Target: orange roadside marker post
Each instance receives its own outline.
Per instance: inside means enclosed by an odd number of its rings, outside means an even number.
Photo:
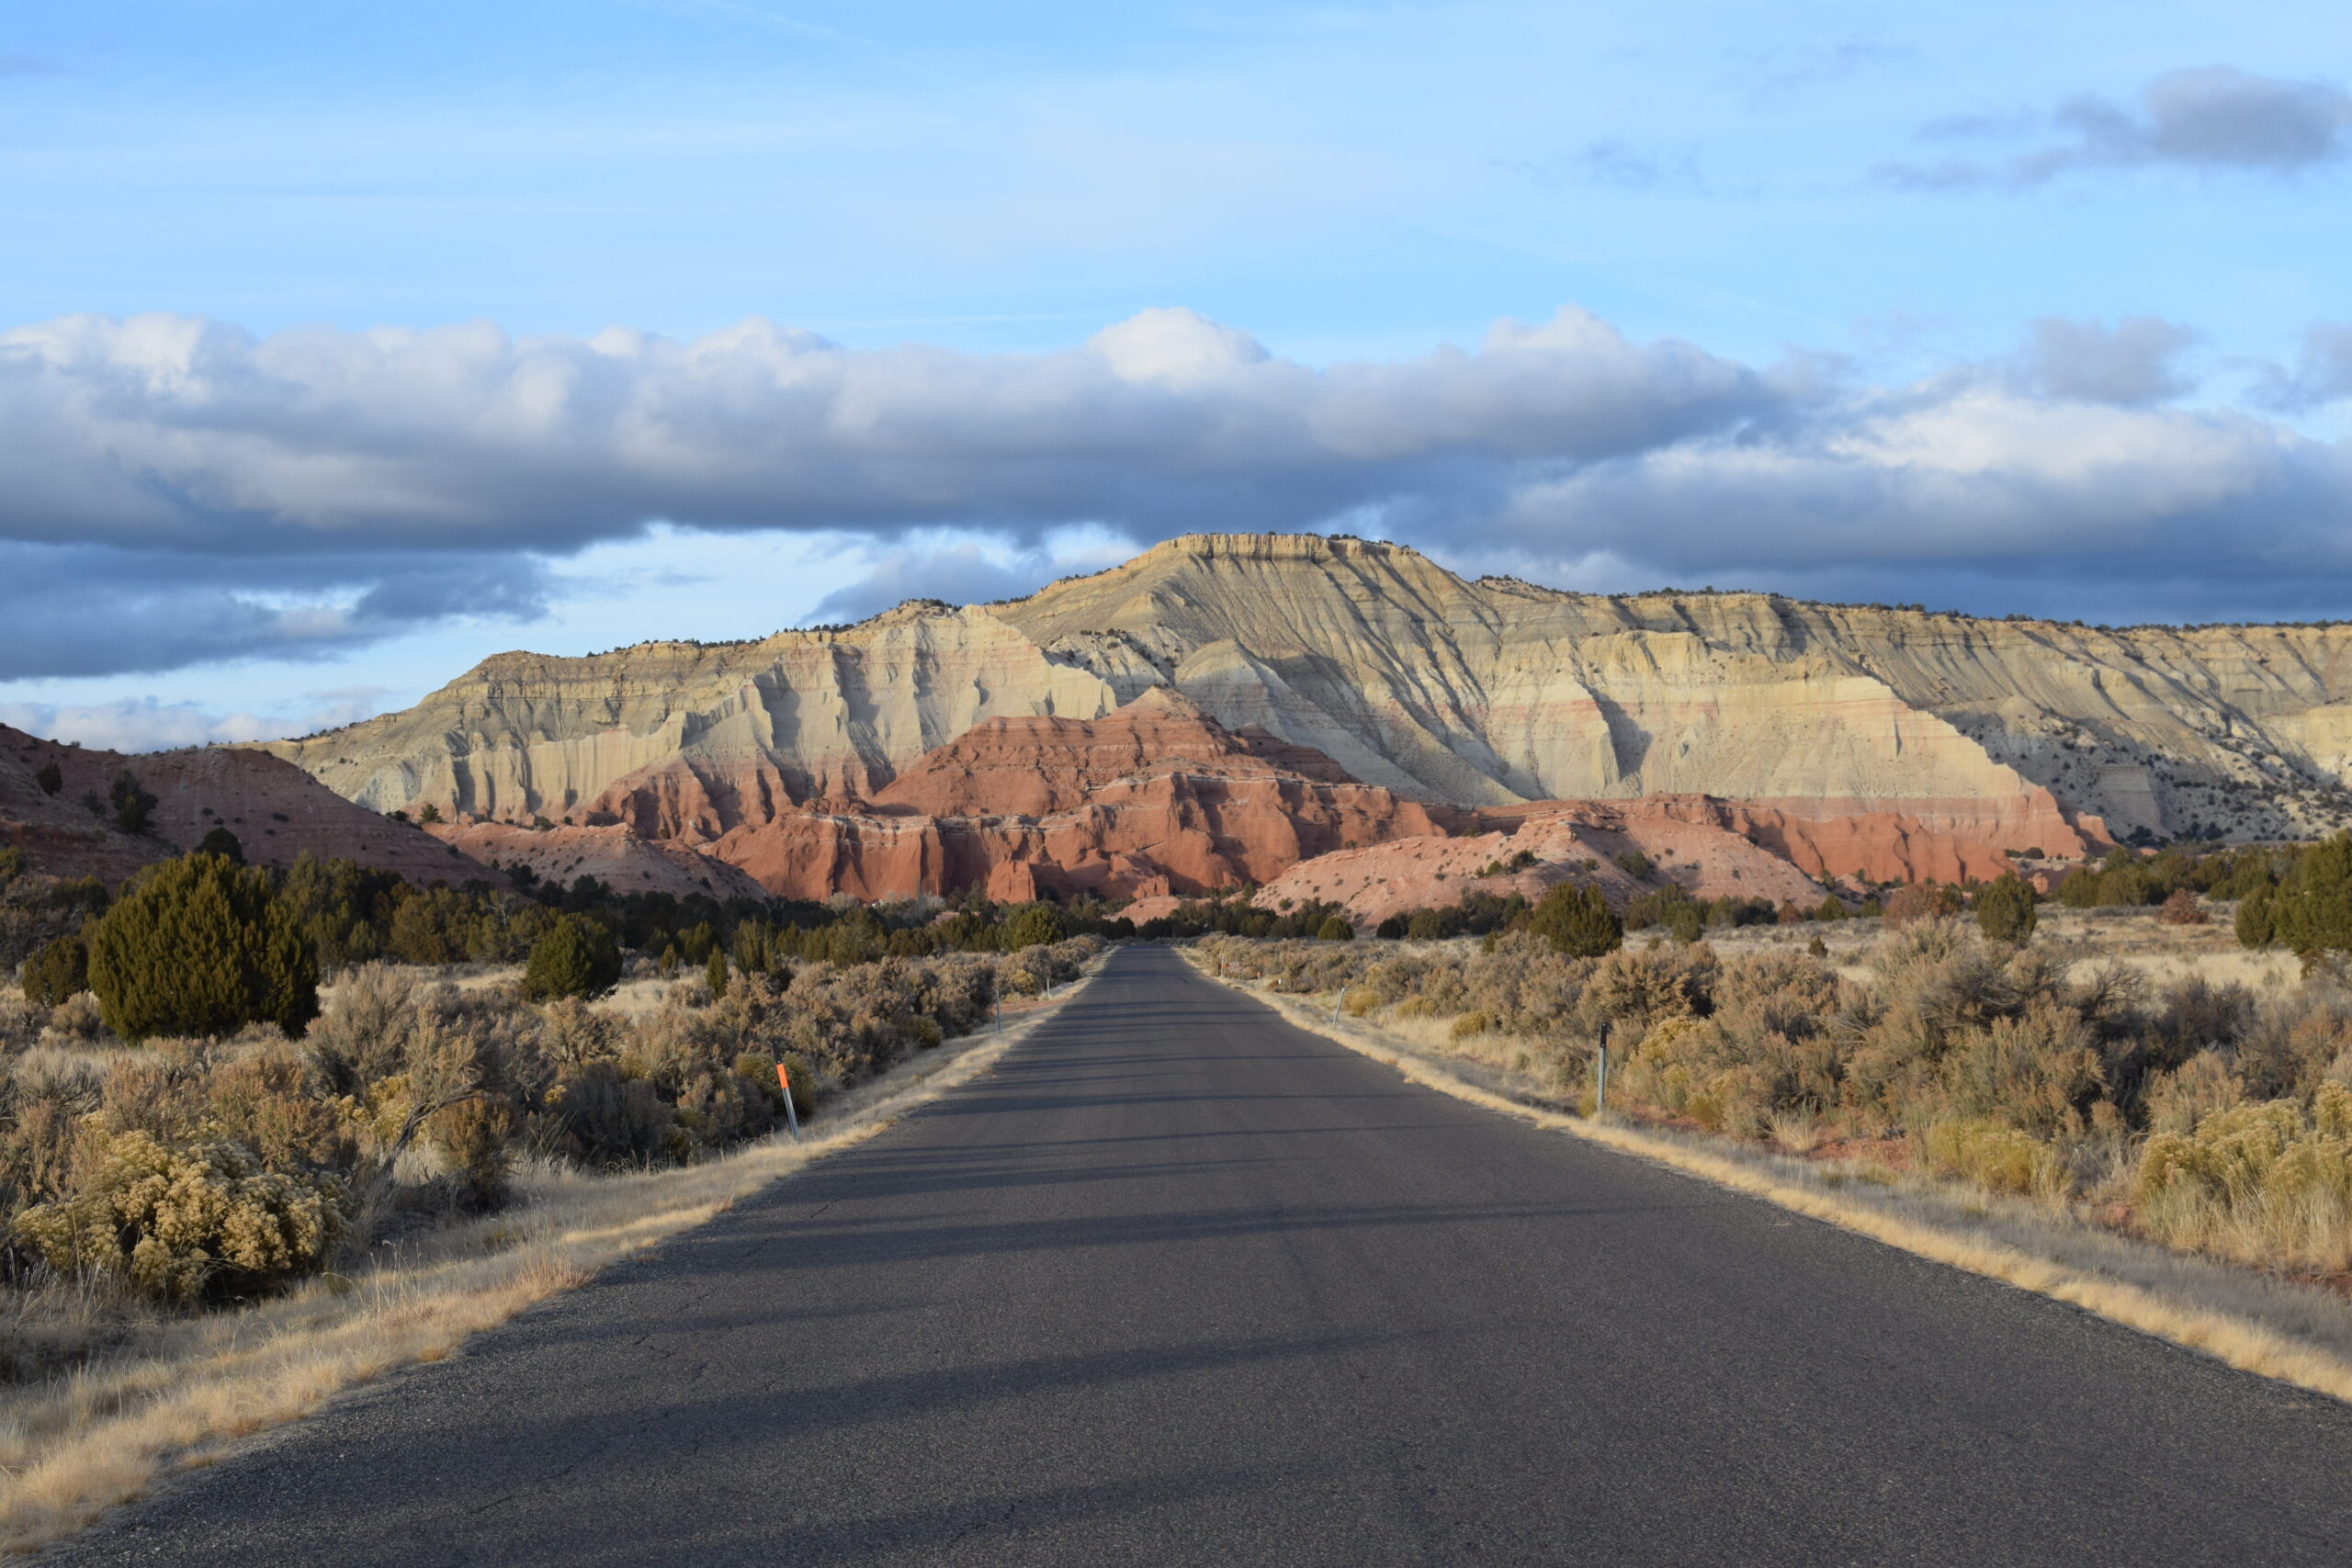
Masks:
[[[784,1096],[785,1108],[791,1134],[795,1141],[798,1141],[801,1135],[789,1082],[787,1070],[784,1064],[778,1062],[776,1069]]]

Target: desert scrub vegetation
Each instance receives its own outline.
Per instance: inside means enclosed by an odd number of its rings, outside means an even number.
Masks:
[[[125,1297],[96,1275],[19,1280],[0,1294],[0,1333],[13,1348],[66,1353],[79,1359],[68,1376],[36,1376],[27,1361],[0,1387],[0,1551],[32,1551],[142,1491],[156,1472],[209,1463],[228,1443],[263,1427],[305,1415],[335,1392],[413,1362],[448,1355],[469,1336],[503,1321],[528,1305],[579,1282],[605,1264],[710,1218],[738,1199],[824,1155],[884,1129],[901,1111],[984,1072],[1027,1027],[1016,1020],[965,1051],[919,1051],[896,1066],[832,1098],[801,1142],[769,1137],[683,1165],[605,1173],[563,1160],[526,1154],[514,1174],[518,1195],[513,1204],[395,1236],[372,1250],[362,1267],[291,1283],[229,1311],[144,1308],[133,1322],[120,1321]],[[1017,972],[1033,984],[1049,983],[1062,969],[1054,955],[1035,954]],[[111,1327],[114,1341],[103,1356],[85,1357],[93,1330]],[[38,1363],[54,1369],[68,1358],[53,1352]]]
[[[1610,1108],[1638,1119],[1928,1173],[1970,1189],[2017,1196],[2176,1248],[2293,1275],[2340,1277],[2352,1270],[2352,977],[2334,960],[2316,961],[2300,984],[2258,989],[2192,977],[2162,984],[2124,964],[2082,964],[2044,943],[1993,941],[1967,916],[1921,911],[1877,939],[1860,980],[1794,947],[1724,958],[1706,942],[1633,944],[1597,957],[1574,955],[1524,930],[1435,943],[1333,943],[1204,937],[1200,955],[1219,973],[1284,993],[1313,995],[1431,1050],[1532,1075],[1556,1101],[1590,1110],[1596,1046],[1611,1044]]]
[[[373,962],[347,974],[299,1039],[266,1022],[222,1038],[155,1038],[133,1047],[107,1033],[86,994],[52,1008],[11,997],[0,1016],[0,1201],[8,1221],[0,1279],[21,1296],[69,1287],[87,1297],[88,1334],[0,1347],[0,1375],[38,1376],[104,1348],[149,1314],[247,1304],[307,1276],[358,1269],[375,1248],[509,1204],[518,1167],[608,1174],[700,1163],[784,1124],[783,1066],[800,1112],[987,1021],[1001,996],[1034,994],[1077,976],[1102,941],[1081,936],[1008,953],[814,964],[735,976],[721,997],[701,976],[671,984],[652,1008],[631,1012],[565,997],[534,1006],[513,981],[464,987],[401,966]],[[28,1315],[0,1313],[0,1335]]]

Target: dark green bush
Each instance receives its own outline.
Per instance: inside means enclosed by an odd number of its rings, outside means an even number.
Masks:
[[[1529,917],[1529,928],[1550,942],[1555,951],[1574,957],[1599,957],[1617,949],[1623,942],[1623,928],[1598,887],[1564,882],[1554,885],[1535,905]]]
[[[1353,940],[1355,932],[1352,925],[1342,916],[1335,914],[1327,918],[1321,924],[1316,933],[1317,939],[1327,942],[1345,942]]]
[[[216,825],[205,834],[192,852],[219,855],[239,865],[246,863],[240,839],[225,826]]]
[[[1001,945],[1005,951],[1012,952],[1033,946],[1052,944],[1064,940],[1069,932],[1060,910],[1055,906],[1046,903],[1033,903],[1019,909],[1003,922]]]
[[[96,995],[106,1024],[125,1041],[139,1042],[155,1035],[226,1036],[254,1022],[275,1023],[289,1036],[299,1036],[318,1011],[316,959],[288,913],[274,901],[272,881],[266,870],[240,867],[217,855],[197,854],[164,863],[146,871],[88,931],[90,989]]]
[[[559,918],[551,928],[531,947],[522,989],[526,999],[537,1001],[566,997],[594,998],[609,993],[620,978],[622,965],[618,949],[610,932],[603,925],[583,916],[567,914]]]
[[[2012,872],[2006,874],[1975,892],[1974,908],[1978,927],[1988,939],[2005,942],[2020,942],[2030,939],[2038,923],[2033,888]]]
[[[77,933],[58,938],[34,954],[25,964],[22,986],[27,999],[41,1006],[56,1007],[75,994],[89,988],[89,952],[87,942]]]
[[[155,797],[142,789],[134,776],[126,770],[119,772],[110,788],[109,804],[116,825],[125,832],[142,835],[147,829]]]

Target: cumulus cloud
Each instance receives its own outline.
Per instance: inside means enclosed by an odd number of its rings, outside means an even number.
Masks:
[[[615,330],[590,339],[515,339],[484,324],[427,332],[300,332],[262,339],[187,317],[69,318],[0,334],[0,416],[14,438],[0,453],[0,537],[253,555],[379,549],[566,549],[639,530],[651,517],[717,529],[924,525],[953,516],[1038,527],[1098,516],[1169,525],[1216,510],[1252,525],[1352,503],[1407,467],[1464,454],[1600,456],[1739,420],[1773,400],[1761,377],[1684,343],[1634,344],[1589,313],[1568,310],[1544,323],[1502,322],[1476,354],[1446,347],[1415,361],[1312,369],[1269,355],[1246,335],[1185,310],[1148,311],[1061,354],[982,355],[917,346],[855,352],[757,320],[691,343]]]
[[[1957,159],[1930,164],[1892,164],[1880,168],[1881,178],[1909,189],[1949,189],[1992,184],[2034,186],[2075,170],[2162,165],[2289,175],[2340,158],[2352,143],[2352,96],[2324,83],[2261,77],[2224,65],[2177,70],[2157,76],[2143,89],[2136,110],[2096,95],[2080,96],[2021,124],[2051,136],[2042,144],[2002,161]],[[2020,122],[1997,117],[1967,117],[1933,121],[1922,133],[1933,140],[1999,134],[2020,129]]]
[[[2297,363],[2292,368],[2272,366],[2257,379],[2256,397],[2267,406],[2290,412],[2306,411],[2352,395],[2352,322],[2321,322],[2309,329]]]
[[[2098,321],[2078,321],[2054,316],[2033,321],[2022,367],[2030,384],[2052,397],[2129,405],[2144,404],[2180,395],[2195,384],[2177,366],[2178,356],[2197,340],[2194,333],[2154,316],[2131,316],[2110,328]]]
[[[1446,347],[1412,360],[1314,369],[1271,355],[1246,333],[1183,310],[1154,310],[1108,327],[1077,348],[1046,355],[970,355],[921,345],[858,352],[758,320],[691,342],[615,329],[590,338],[515,338],[484,323],[431,331],[296,331],[265,338],[186,316],[67,317],[0,334],[0,677],[153,669],[245,655],[335,650],[451,615],[530,616],[546,602],[545,560],[665,521],[702,529],[856,530],[885,536],[952,524],[992,528],[1030,546],[1051,529],[1092,521],[1152,537],[1195,526],[1290,527],[1394,496],[1457,488],[1501,464],[1631,451],[1766,415],[1782,398],[1762,375],[1680,342],[1636,344],[1584,311],[1498,325],[1476,352]]]
[[[2046,401],[1982,383],[1932,396],[1881,394],[1786,440],[1758,444],[1708,439],[1530,482],[1472,546],[1524,560],[1609,550],[1675,581],[1772,586],[1797,592],[1917,601],[1968,592],[1971,608],[2081,614],[2068,604],[2093,596],[2128,615],[2274,615],[2342,604],[2352,590],[2352,536],[2342,522],[2352,495],[2352,460],[2341,446],[2312,441],[2244,415]]]
[[[1182,531],[1342,528],[1421,545],[1451,560],[1570,581],[1742,581],[1821,592],[1880,571],[2048,590],[2068,573],[2161,594],[2229,581],[2278,601],[2352,588],[2337,521],[2352,510],[2345,449],[2245,413],[2177,410],[2190,333],[2159,319],[2037,322],[2016,357],[1898,387],[1867,386],[1849,364],[1798,351],[1762,369],[1676,341],[1641,343],[1572,308],[1542,321],[1500,321],[1475,346],[1317,369],[1272,354],[1246,333],[1183,310],[1148,310],[1054,354],[968,354],[917,345],[861,352],[758,321],[689,342],[616,330],[592,338],[514,338],[484,324],[427,332],[249,333],[186,317],[72,318],[0,333],[0,678],[151,671],[236,658],[322,656],[451,617],[527,620],[577,584],[551,562],[650,527],[823,532],[866,554],[863,575],[817,608],[818,619],[854,619],[908,597],[992,600]],[[2346,383],[2328,328],[2290,380],[2311,399]]]

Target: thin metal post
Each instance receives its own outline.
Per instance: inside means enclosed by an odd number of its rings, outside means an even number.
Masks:
[[[783,1063],[777,1063],[777,1070],[780,1085],[783,1090],[785,1108],[792,1138],[797,1142],[800,1140],[801,1134],[788,1077],[787,1070]]]
[[[1609,1025],[1605,1021],[1601,1026],[1597,1057],[1595,1116],[1605,1112],[1609,1066],[1608,1054]]]

